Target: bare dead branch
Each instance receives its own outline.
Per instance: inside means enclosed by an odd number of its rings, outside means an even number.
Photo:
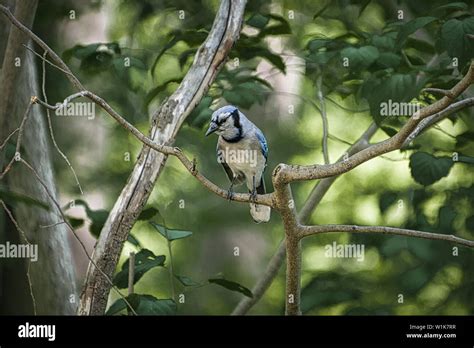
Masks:
[[[347,225],[339,225],[326,225],[304,226],[300,226],[299,229],[300,237],[302,238],[313,235],[318,234],[334,232],[364,233],[389,234],[427,239],[432,240],[440,240],[458,244],[472,248],[474,247],[474,241],[469,240],[452,235],[419,231],[418,230],[414,230],[398,228],[382,226],[369,226]]]

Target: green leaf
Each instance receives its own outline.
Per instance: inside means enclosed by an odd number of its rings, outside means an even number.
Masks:
[[[193,29],[191,30],[176,30],[171,33],[169,41],[165,44],[158,54],[154,61],[151,68],[152,74],[155,74],[157,65],[159,61],[166,51],[175,46],[178,42],[183,41],[191,48],[201,43],[205,40],[207,36],[207,32],[203,30],[197,30]]]
[[[311,51],[315,52],[324,47],[330,42],[330,40],[324,39],[313,39],[309,41],[306,47]]]
[[[254,13],[246,22],[246,24],[253,27],[259,29],[263,29],[269,22],[271,17],[263,15],[259,13]]]
[[[465,226],[468,231],[472,233],[474,233],[474,215],[469,216],[471,217],[466,218],[465,222]]]
[[[149,220],[155,216],[155,215],[159,214],[159,210],[155,208],[151,207],[146,209],[145,209],[142,211],[137,219],[138,220],[140,221]]]
[[[397,39],[397,46],[400,47],[404,44],[409,35],[424,27],[438,18],[434,17],[419,17],[410,21],[402,26],[398,34]]]
[[[441,29],[440,41],[439,42],[441,48],[447,51],[448,55],[452,58],[458,58],[460,68],[464,67],[469,60],[474,57],[474,40],[469,38],[466,34],[474,34],[474,16],[472,16],[461,20],[457,19],[451,19],[444,23]]]
[[[474,131],[466,131],[456,136],[456,149],[460,149],[468,145],[471,145],[474,141]]]
[[[177,308],[176,304],[173,300],[169,299],[158,299],[153,296],[144,294],[132,294],[126,297],[127,300],[138,315],[172,315],[176,314]],[[113,303],[107,311],[105,315],[113,315],[127,309],[127,305],[124,300],[120,298]]]
[[[91,225],[90,226],[90,231],[94,236],[98,238],[103,227],[108,217],[109,213],[108,211],[104,210],[98,210],[92,211],[93,210],[89,211],[88,216],[92,221]]]
[[[183,69],[189,57],[190,57],[194,56],[197,51],[197,49],[194,48],[186,50],[179,55],[178,60],[179,64],[181,69]]]
[[[387,191],[382,193],[379,200],[379,207],[382,214],[392,205],[397,201],[398,195],[396,192],[391,191]]]
[[[282,58],[278,55],[273,53],[267,49],[263,48],[256,51],[254,51],[254,54],[263,58],[267,60],[273,65],[278,68],[281,72],[286,73],[286,66]]]
[[[445,205],[440,208],[438,214],[438,231],[442,233],[448,233],[452,232],[453,227],[453,223],[457,215],[456,211],[453,207],[449,205]]]
[[[159,267],[164,266],[165,256],[163,255],[156,256],[153,252],[147,249],[142,249],[135,255],[135,261],[134,284],[139,281],[144,274],[155,267]],[[121,271],[116,274],[114,278],[113,282],[117,287],[122,288],[126,288],[128,285],[128,277],[129,271],[130,261],[131,260],[127,259],[122,266]]]
[[[167,228],[164,226],[151,221],[148,222],[164,237],[168,240],[171,241],[188,237],[192,235],[192,231],[187,231],[171,229]]]
[[[223,287],[227,289],[232,291],[239,292],[248,297],[253,298],[253,295],[251,291],[247,288],[235,282],[221,278],[215,278],[213,279],[208,279],[209,283],[215,284]]]
[[[415,180],[417,182],[425,186],[431,185],[442,178],[448,175],[450,170],[453,165],[452,159],[448,157],[436,157],[430,154],[423,152],[417,152],[412,154],[410,158],[410,167],[412,176]]]
[[[382,67],[387,68],[395,68],[399,66],[401,62],[401,57],[398,55],[394,53],[389,52],[385,52],[380,54],[377,60],[377,64],[380,64]]]
[[[107,210],[94,210],[90,209],[89,205],[83,200],[79,199],[75,200],[74,204],[83,206],[85,208],[87,216],[92,222],[90,226],[90,230],[91,234],[98,238],[103,227],[108,217],[109,213]]]
[[[344,48],[341,52],[341,56],[349,58],[349,65],[350,69],[355,69],[367,67],[371,65],[372,63],[376,61],[379,56],[379,52],[377,48],[373,46],[364,46],[359,48],[351,47]]]
[[[398,73],[388,77],[380,79],[373,77],[366,80],[361,87],[361,94],[369,103],[371,114],[377,124],[380,124],[385,117],[381,115],[382,107],[382,103],[387,103],[387,108],[390,99],[393,102],[408,102],[410,101],[419,94],[421,83],[416,84],[416,75],[411,73],[409,74],[398,74]]]
[[[442,12],[447,11],[445,12],[458,11],[468,10],[468,6],[466,3],[462,2],[454,2],[444,5],[440,6],[434,9],[433,12],[439,13]]]
[[[196,282],[189,277],[185,276],[175,275],[175,276],[182,285],[188,287],[197,286],[201,285],[200,283]]]
[[[395,42],[397,33],[395,32],[390,32],[382,35],[378,35],[376,34],[371,37],[371,44],[379,49],[391,51],[395,48]]]
[[[71,226],[75,229],[80,227],[83,226],[84,222],[85,222],[84,219],[76,218],[68,216],[67,215],[67,219]]]
[[[267,26],[261,30],[259,34],[258,35],[259,39],[269,35],[282,35],[291,34],[291,28],[289,24],[285,18],[281,16],[272,14],[270,14],[269,17],[274,20],[278,22],[280,22],[276,24]]]
[[[127,241],[134,245],[135,246],[141,248],[141,246],[138,240],[130,233],[127,238]]]
[[[390,137],[395,136],[393,135],[397,134],[397,130],[391,127],[387,126],[381,126],[380,128]]]
[[[409,37],[406,41],[405,46],[406,47],[412,48],[424,53],[433,54],[435,53],[435,48],[433,44],[427,41],[417,38],[413,37]]]

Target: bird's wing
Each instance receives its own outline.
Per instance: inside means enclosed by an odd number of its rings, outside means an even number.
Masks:
[[[266,192],[265,183],[263,175],[262,176],[260,182],[257,188],[256,187],[256,192],[259,194],[265,194]]]
[[[225,163],[224,157],[219,155],[219,149],[220,151],[219,145],[219,141],[216,148],[216,153],[218,160],[222,165],[230,181],[232,182],[234,177],[234,174],[232,170],[226,162]]]
[[[262,153],[266,160],[268,157],[268,147],[267,142],[263,134],[260,129],[257,128],[255,131],[256,136],[260,144]]]
[[[234,175],[231,169],[227,164],[228,163],[222,162],[221,163],[228,177],[231,182],[233,181],[233,177]]]

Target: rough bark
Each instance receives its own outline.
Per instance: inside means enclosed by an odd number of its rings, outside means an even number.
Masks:
[[[238,1],[222,0],[212,28],[208,37],[198,51],[192,66],[177,90],[160,108],[152,117],[151,123],[150,138],[157,143],[167,145],[171,144],[185,119],[207,91],[225,60],[230,50],[240,33],[245,5],[245,1]],[[149,197],[167,159],[166,155],[144,146],[129,178],[108,217],[93,255],[94,262],[110,277],[113,275],[124,243],[137,218],[144,207]],[[109,292],[111,287],[104,276],[90,263],[81,299],[80,307],[78,313],[84,315],[102,315],[106,308]]]
[[[30,242],[38,245],[38,262],[31,262],[30,273],[33,294],[35,298],[37,314],[73,314],[77,306],[77,301],[74,270],[67,232],[63,224],[48,228],[39,227],[59,222],[53,207],[50,211],[34,206],[16,203],[12,212]],[[32,95],[39,95],[38,76],[33,58],[25,53],[25,49],[21,44],[28,44],[29,38],[17,29],[11,28],[4,56],[0,82],[0,139],[5,139],[8,134],[19,125]],[[33,106],[23,136],[21,156],[29,161],[42,178],[52,193],[56,191],[49,147],[48,134],[43,113],[40,106]],[[25,278],[25,262],[10,260],[13,266],[6,268],[0,285],[3,289],[0,304],[0,309],[3,313],[22,314],[32,314],[31,296],[28,283]],[[43,187],[27,169],[17,163],[7,175],[2,183],[6,180],[9,190],[25,193],[52,206]],[[30,28],[34,20],[37,0],[23,0],[16,3],[15,16]],[[7,223],[7,236],[13,242],[23,242],[12,223]],[[16,68],[13,61],[18,56],[21,60],[21,66]],[[30,301],[27,306],[24,301]]]

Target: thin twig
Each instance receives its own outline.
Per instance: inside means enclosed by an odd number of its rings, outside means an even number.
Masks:
[[[28,162],[23,159],[19,160],[32,172],[38,181],[44,189],[50,199],[56,207],[64,222],[68,228],[72,233],[74,237],[79,243],[87,258],[98,271],[104,276],[107,281],[111,286],[118,294],[130,309],[130,310],[134,315],[138,315],[126,298],[121,292],[113,283],[109,276],[100,268],[96,265],[92,258],[89,254],[85,245],[76,233],[74,229],[68,221],[61,208],[59,204],[54,197],[46,184],[37,172]]]
[[[13,25],[14,25],[29,37],[43,49],[43,50],[47,51],[53,60],[60,68],[66,72],[66,75],[72,84],[79,90],[83,90],[85,89],[79,80],[74,75],[69,68],[55,52],[42,40],[28,28],[19,21],[11,12],[7,6],[0,5],[0,11],[3,12]]]
[[[23,44],[21,45],[25,47],[25,48],[41,59],[49,64],[53,67],[68,75],[72,75],[72,73],[63,69],[46,58],[38,53],[27,45]],[[46,53],[48,52],[46,51],[45,51]]]
[[[81,195],[83,195],[83,191],[81,185],[74,169],[68,158],[59,147],[56,141],[52,125],[50,113],[50,109],[46,107],[46,113],[49,131],[51,139],[55,148],[60,155],[64,160],[68,166],[73,175]],[[42,92],[45,103],[49,103],[48,102],[45,85],[46,75],[46,66],[45,68],[46,57],[48,52],[44,51],[42,58]]]

